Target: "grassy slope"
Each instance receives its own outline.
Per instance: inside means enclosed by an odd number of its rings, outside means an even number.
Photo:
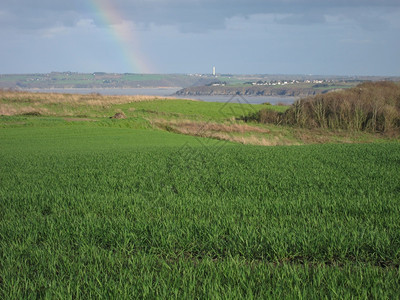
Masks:
[[[239,117],[249,112],[261,109],[261,105],[240,104],[236,103],[227,104],[225,103],[208,102],[184,100],[172,100],[168,101],[150,101],[137,103],[121,107],[121,109],[128,108],[131,106],[140,111],[148,112],[152,112],[160,114],[164,114],[198,120],[205,120],[222,121],[234,117]]]
[[[222,120],[233,117],[239,117],[250,112],[254,112],[266,106],[235,103],[218,103],[197,101],[178,99],[170,99],[166,100],[160,97],[155,101],[153,97],[147,96],[109,96],[87,95],[51,94],[19,93],[3,93],[6,95],[0,95],[0,114],[5,115],[15,115],[32,112],[36,112],[42,115],[59,116],[74,116],[101,117],[112,116],[117,110],[121,110],[128,116],[136,116],[138,112],[145,114],[157,114],[185,117],[192,119],[210,119],[222,121]],[[281,111],[287,107],[275,106],[271,106],[271,108]]]
[[[29,114],[38,114],[42,116],[52,116],[54,121],[57,116],[59,121],[63,118],[68,121],[72,118],[76,121],[79,117],[83,121],[89,119],[96,121],[97,125],[102,126],[107,124],[105,118],[113,115],[117,112],[123,112],[129,119],[117,122],[118,126],[124,126],[134,128],[142,128],[167,129],[176,132],[205,137],[216,137],[216,131],[200,130],[206,125],[218,123],[227,125],[226,131],[217,138],[244,143],[272,145],[281,144],[297,144],[301,143],[290,130],[273,126],[262,126],[255,124],[243,126],[238,122],[233,120],[256,111],[266,106],[235,103],[213,103],[187,100],[161,99],[155,100],[150,97],[115,97],[91,95],[59,95],[24,93],[4,93],[0,98],[0,114],[10,115],[13,117],[2,117],[3,121],[0,126],[27,126],[45,122],[25,116]],[[271,109],[281,111],[287,108],[283,106],[268,106]],[[232,132],[231,124],[238,124],[236,131]],[[261,126],[267,134],[257,132]]]
[[[10,115],[15,117],[3,117],[0,126],[20,126],[37,124],[37,118],[30,118],[20,115],[33,114],[63,118],[69,122],[78,118],[95,120],[99,126],[112,126],[105,120],[117,112],[122,112],[129,118],[112,125],[134,128],[150,128],[159,129],[197,136],[210,137],[238,142],[246,144],[267,145],[294,145],[314,143],[343,143],[385,141],[385,137],[373,134],[320,130],[310,130],[272,125],[248,124],[234,120],[240,117],[252,113],[266,107],[281,112],[287,109],[287,106],[255,105],[232,103],[211,103],[196,101],[158,98],[158,100],[145,96],[133,97],[86,95],[18,93],[3,92],[0,96],[0,115]],[[218,131],[213,130],[215,123],[223,124],[224,128],[219,127]]]

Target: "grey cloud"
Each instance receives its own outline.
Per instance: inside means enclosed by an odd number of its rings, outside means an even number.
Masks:
[[[394,8],[400,10],[400,3],[396,0],[383,0],[379,1],[373,0],[283,0],[238,0],[234,1],[222,0],[217,1],[213,0],[200,0],[196,1],[172,0],[166,1],[158,0],[134,1],[120,0],[114,2],[116,7],[124,8],[123,10],[124,16],[135,22],[148,23],[152,23],[158,25],[175,25],[183,32],[202,32],[214,29],[223,29],[225,25],[225,20],[236,16],[247,17],[256,14],[287,14],[288,16],[284,18],[275,20],[280,24],[295,25],[304,24],[302,25],[321,24],[325,22],[325,15],[338,15],[347,14],[351,17],[355,17],[362,11],[369,11],[383,10],[390,11]],[[366,28],[371,20],[364,20],[365,24],[360,24]]]
[[[372,15],[368,16],[364,15],[359,15],[351,16],[355,23],[363,29],[367,31],[377,31],[384,30],[390,27],[390,23],[387,20],[383,19],[381,15],[377,14],[376,15]]]
[[[80,12],[72,10],[53,10],[48,8],[44,8],[38,7],[36,8],[21,7],[14,9],[6,8],[4,15],[6,16],[1,16],[0,20],[0,24],[2,24],[2,28],[12,28],[17,30],[20,29],[30,31],[38,29],[44,29],[55,25],[56,24],[61,24],[65,26],[72,26],[83,16]]]
[[[294,14],[280,18],[275,19],[278,24],[293,25],[308,25],[321,24],[326,22],[324,15],[312,14]]]
[[[221,0],[117,0],[94,0],[100,2],[105,1],[109,3],[119,11],[123,17],[136,23],[163,25],[174,25],[184,32],[200,32],[223,28],[226,19],[236,16],[246,17],[255,14],[285,14],[289,16],[282,19],[277,19],[278,23],[291,25],[323,23],[325,14],[349,14],[370,9],[380,9],[388,11],[395,9],[400,10],[400,2],[396,0],[323,0],[239,0],[233,1]],[[5,21],[0,21],[3,25],[5,22],[10,26],[23,29],[40,29],[60,24],[64,26],[74,26],[79,19],[86,18],[92,18],[100,27],[102,23],[99,15],[91,9],[90,0],[81,1],[75,0],[40,0],[36,1],[28,0],[2,0],[0,10],[7,11],[12,18]],[[368,20],[360,20],[364,24],[368,27]]]

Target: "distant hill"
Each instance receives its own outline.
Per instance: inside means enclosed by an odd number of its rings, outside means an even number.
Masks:
[[[208,74],[147,74],[125,73],[121,74],[100,72],[88,73],[64,72],[52,72],[44,74],[0,74],[0,88],[22,89],[81,88],[146,88],[169,87],[180,87],[184,89],[178,92],[178,95],[231,95],[235,94],[250,95],[273,96],[279,95],[286,96],[299,96],[312,95],[326,92],[336,88],[344,88],[355,85],[366,80],[382,80],[382,77],[358,77],[336,76],[298,75],[238,75],[226,74],[215,76]],[[394,77],[389,80],[396,80]]]
[[[172,87],[187,87],[197,85],[203,85],[211,83],[214,78],[205,76],[193,76],[181,74],[133,74],[129,73],[121,74],[117,74],[98,72],[87,74],[68,72],[54,72],[46,74],[33,74],[11,75],[0,75],[0,88],[24,89],[39,88],[126,88]]]

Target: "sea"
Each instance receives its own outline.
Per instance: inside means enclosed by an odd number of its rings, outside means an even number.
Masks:
[[[279,104],[290,105],[300,98],[299,97],[275,96],[263,96],[221,95],[193,95],[187,96],[175,95],[176,92],[182,88],[179,87],[164,87],[160,88],[65,88],[37,89],[23,89],[30,92],[47,93],[60,93],[83,94],[89,94],[94,93],[104,95],[139,95],[166,96],[184,99],[191,99],[208,102],[237,103],[259,104],[268,103],[275,105]]]

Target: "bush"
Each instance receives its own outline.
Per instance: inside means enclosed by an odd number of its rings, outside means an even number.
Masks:
[[[266,124],[267,123],[279,124],[283,114],[276,111],[268,109],[260,109],[262,110],[250,114],[241,118],[241,120],[244,120],[245,122],[254,121],[260,123]]]
[[[363,83],[354,88],[348,90],[332,92],[325,94],[301,99],[297,101],[284,113],[278,113],[270,110],[264,109],[248,118],[262,123],[284,124],[309,128],[318,128],[341,129],[357,131],[382,132],[390,132],[394,130],[399,131],[400,127],[400,85],[393,82],[384,81],[382,82],[373,82]]]

